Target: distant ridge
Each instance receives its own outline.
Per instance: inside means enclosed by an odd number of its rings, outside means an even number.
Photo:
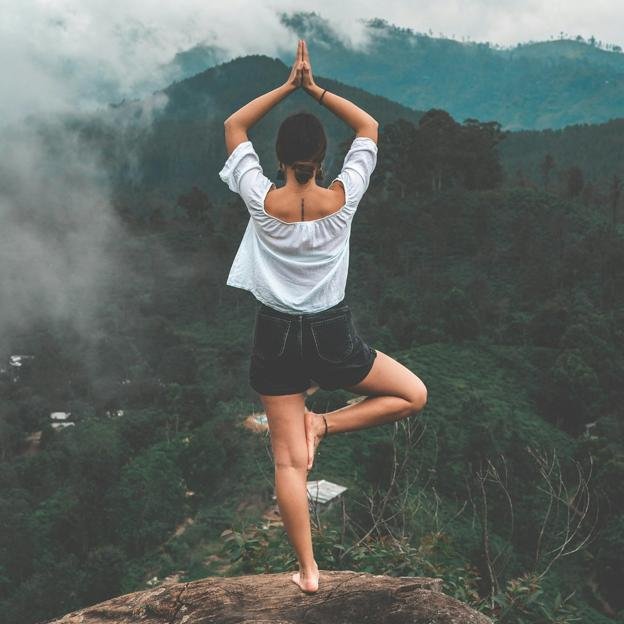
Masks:
[[[414,109],[444,108],[460,123],[467,117],[497,121],[507,130],[557,128],[580,123],[599,123],[623,116],[624,70],[624,55],[616,45],[609,51],[581,39],[564,39],[519,44],[506,49],[486,42],[464,42],[449,38],[435,37],[390,24],[384,19],[365,20],[366,46],[359,51],[345,43],[329,21],[315,13],[281,14],[281,21],[293,34],[293,40],[301,36],[308,40],[315,73],[383,96]],[[280,57],[288,66],[292,61],[292,52],[285,50]],[[192,66],[193,51],[186,51],[184,59],[187,66]],[[195,54],[205,59],[206,49],[197,47]]]

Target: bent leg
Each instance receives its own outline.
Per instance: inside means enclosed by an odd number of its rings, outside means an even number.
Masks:
[[[377,349],[377,354],[370,372],[360,383],[344,388],[355,393],[367,395],[366,400],[329,412],[325,413],[328,434],[362,429],[402,419],[418,412],[425,406],[427,399],[427,389],[422,380],[402,364]]]

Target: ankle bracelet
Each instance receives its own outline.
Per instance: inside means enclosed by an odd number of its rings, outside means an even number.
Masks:
[[[325,424],[325,431],[324,436],[326,436],[328,432],[328,427],[326,419],[324,414],[322,414],[323,419]]]

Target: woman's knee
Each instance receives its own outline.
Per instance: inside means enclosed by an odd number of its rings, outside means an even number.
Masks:
[[[300,472],[305,475],[307,474],[307,462],[308,458],[307,455],[298,455],[295,457],[279,458],[275,458],[274,463],[274,468],[276,473],[286,471]]]
[[[410,415],[420,412],[426,405],[428,393],[427,392],[427,388],[422,380],[418,379],[411,391],[408,399],[410,403],[411,409]]]

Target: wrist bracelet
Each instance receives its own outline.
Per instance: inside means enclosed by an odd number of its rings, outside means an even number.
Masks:
[[[322,100],[324,96],[327,91],[327,89],[325,89],[322,94],[318,102],[320,106],[322,102]]]

